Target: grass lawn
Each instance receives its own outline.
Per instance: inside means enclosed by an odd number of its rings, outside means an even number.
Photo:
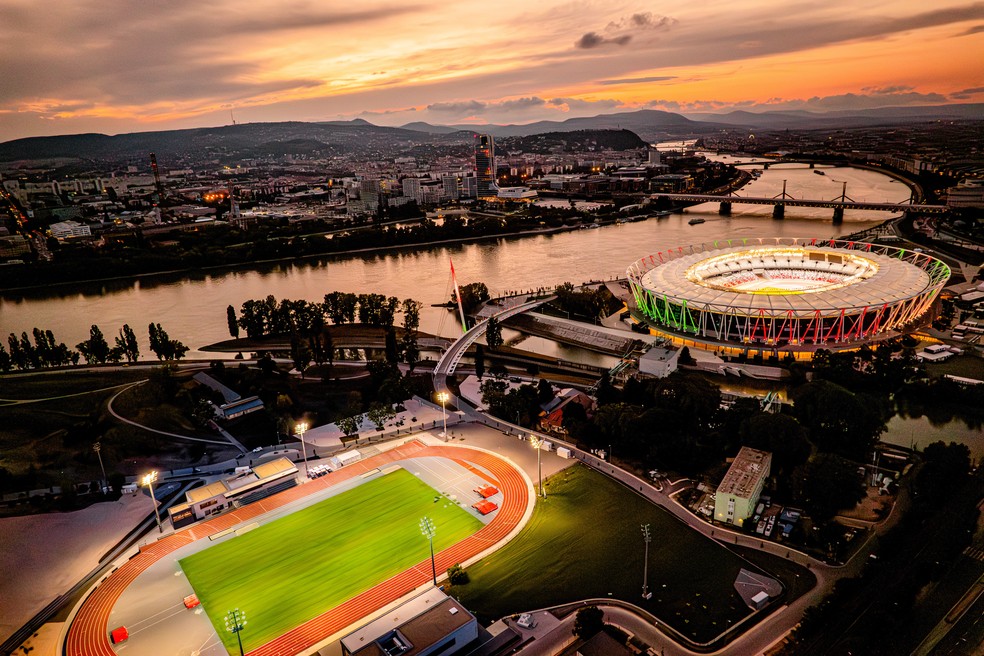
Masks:
[[[732,586],[741,567],[755,569],[735,554],[686,527],[674,517],[606,477],[579,464],[552,477],[547,501],[538,503],[530,522],[512,542],[482,561],[468,568],[470,583],[452,588],[452,593],[484,621],[523,611],[562,604],[586,598],[617,598],[639,605],[693,641],[706,642],[751,612]],[[652,600],[642,599],[644,543],[640,525],[649,523],[651,531],[648,579]]]
[[[218,633],[230,651],[237,650],[235,637],[225,630],[224,614],[235,607],[246,612],[248,625],[241,635],[247,652],[430,556],[428,546],[419,529],[419,519],[426,515],[436,524],[435,552],[452,545],[481,528],[481,522],[405,470],[398,470],[181,560],[182,567]]]

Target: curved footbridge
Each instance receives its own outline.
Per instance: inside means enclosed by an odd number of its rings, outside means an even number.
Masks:
[[[466,332],[447,349],[438,362],[434,370],[434,382],[436,391],[446,391],[446,377],[453,374],[460,360],[467,350],[479,337],[485,333],[489,319],[494,318],[500,322],[513,316],[521,314],[541,305],[557,299],[555,295],[546,297],[523,303],[503,310],[478,323]]]

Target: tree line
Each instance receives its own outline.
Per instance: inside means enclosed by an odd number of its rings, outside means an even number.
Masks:
[[[87,365],[125,362],[134,363],[139,359],[140,351],[135,332],[128,324],[124,324],[111,345],[97,324],[90,326],[89,338],[77,344],[74,350],[56,339],[51,330],[32,329],[33,341],[26,331],[19,336],[11,332],[6,340],[10,351],[0,343],[0,372],[6,373],[16,369],[22,371],[79,364],[83,359]],[[190,348],[177,340],[172,340],[159,323],[150,323],[148,329],[151,350],[160,361],[180,360]]]
[[[229,305],[226,310],[229,333],[234,338],[238,338],[242,328],[250,338],[279,335],[290,337],[291,356],[297,369],[303,371],[312,362],[333,365],[335,346],[329,325],[360,324],[384,329],[386,338],[385,349],[387,362],[404,361],[412,369],[419,360],[419,350],[417,340],[422,305],[419,301],[375,294],[357,294],[334,291],[326,294],[322,303],[287,299],[277,300],[272,294],[263,299],[253,299],[243,302],[238,318],[234,306]],[[398,340],[394,326],[398,314],[402,314],[402,336]]]

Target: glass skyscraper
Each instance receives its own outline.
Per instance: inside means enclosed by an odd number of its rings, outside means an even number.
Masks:
[[[477,184],[477,198],[484,198],[495,197],[497,193],[497,187],[495,183],[495,173],[496,175],[494,141],[492,135],[482,134],[477,136],[478,140],[476,145],[475,156]]]

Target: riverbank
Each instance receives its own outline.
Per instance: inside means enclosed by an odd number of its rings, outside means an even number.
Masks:
[[[556,234],[578,230],[591,224],[582,224],[570,225],[566,224],[558,227],[463,237],[432,241],[344,250],[332,253],[323,253],[258,260],[247,263],[229,264],[201,267],[190,267],[171,269],[162,271],[59,282],[47,282],[42,284],[11,287],[0,289],[0,296],[6,297],[15,292],[29,292],[54,288],[69,288],[89,284],[100,284],[121,281],[132,281],[151,280],[173,276],[185,276],[197,273],[201,274],[256,270],[266,265],[322,260],[337,258],[342,259],[355,256],[370,254],[386,255],[405,251],[451,245],[489,242],[504,238],[520,238]],[[614,225],[618,217],[613,217],[609,220],[598,221],[596,225]]]

